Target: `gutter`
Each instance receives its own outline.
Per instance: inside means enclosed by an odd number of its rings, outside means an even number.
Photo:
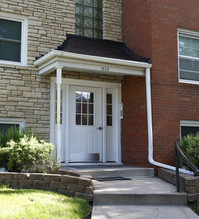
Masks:
[[[47,62],[53,58],[56,57],[68,58],[77,60],[92,61],[98,62],[101,63],[112,64],[126,66],[140,68],[151,68],[152,65],[148,63],[135,61],[125,60],[104,57],[96,56],[81,54],[69,52],[57,50],[53,50],[48,53],[35,61],[34,64],[35,66],[39,66]]]
[[[153,134],[152,117],[152,109],[151,92],[151,83],[150,68],[146,68],[145,70],[146,82],[146,89],[147,107],[147,114],[148,132],[148,161],[153,165],[164,168],[176,171],[176,167],[161,163],[154,160],[153,155]],[[180,169],[178,170],[182,173],[191,174],[189,175],[194,175],[194,173],[190,171],[182,169]]]

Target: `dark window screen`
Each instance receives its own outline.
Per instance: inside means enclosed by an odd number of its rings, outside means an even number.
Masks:
[[[196,134],[196,132],[199,132],[199,127],[185,126],[181,126],[181,138],[186,137],[184,136],[188,136],[186,135],[193,133],[191,134]]]
[[[8,124],[0,123],[0,133],[2,131],[6,132],[6,130],[10,128],[15,126],[18,127],[19,127],[19,124]]]

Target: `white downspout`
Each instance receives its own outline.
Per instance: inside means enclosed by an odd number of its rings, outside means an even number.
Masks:
[[[176,167],[165,164],[158,162],[154,161],[153,156],[153,134],[152,117],[152,109],[151,92],[151,85],[150,72],[150,68],[146,68],[145,70],[146,84],[146,89],[147,107],[147,113],[148,131],[148,159],[150,163],[156,166],[163,167],[161,168],[166,168],[172,170],[176,170]],[[193,175],[193,172],[186,170],[182,169],[179,169],[180,172],[189,174]]]
[[[57,87],[57,163],[60,164],[61,162],[61,126],[60,122],[61,114],[61,110],[60,106],[61,102],[61,91],[62,75],[62,68],[61,66],[57,66],[56,69],[56,77],[57,81],[56,79]]]

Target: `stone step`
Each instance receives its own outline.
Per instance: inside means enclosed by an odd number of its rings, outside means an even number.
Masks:
[[[175,194],[167,194],[164,193],[160,194],[95,194],[94,197],[94,204],[97,205],[187,205],[187,194],[183,193]]]

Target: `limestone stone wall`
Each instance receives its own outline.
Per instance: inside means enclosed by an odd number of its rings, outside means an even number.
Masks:
[[[27,66],[19,66],[3,64],[0,63],[0,118],[10,118],[25,119],[27,127],[31,127],[39,133],[46,139],[49,140],[50,118],[50,76],[39,76],[37,68],[34,67],[34,61],[39,57],[60,46],[66,37],[66,33],[75,34],[75,0],[44,0],[40,1],[36,0],[0,0],[0,12],[26,16],[28,19],[28,37]],[[121,40],[121,0],[104,0],[104,38],[114,40]],[[110,81],[115,82],[122,81],[120,77],[119,78],[112,76],[103,76],[83,74],[70,73],[66,73],[64,77],[86,79],[84,80]]]
[[[103,3],[103,35],[104,39],[119,41],[122,41],[122,0],[104,0]]]
[[[52,174],[24,173],[0,173],[0,184],[8,185],[13,188],[22,188],[37,189],[53,191],[61,193],[66,195],[79,197],[88,200],[90,203],[93,199],[93,189],[92,180],[90,179],[74,176],[56,174]]]

